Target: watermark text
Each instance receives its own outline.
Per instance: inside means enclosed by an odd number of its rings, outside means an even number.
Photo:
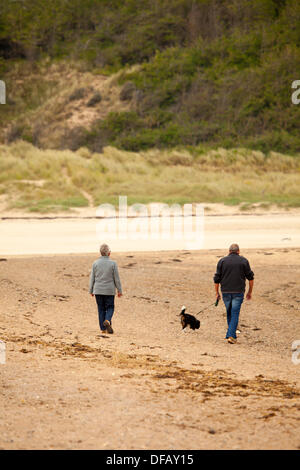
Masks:
[[[297,89],[292,93],[291,97],[291,100],[293,104],[298,105],[300,102],[300,80],[296,80],[294,81],[293,81],[291,86],[293,89]]]
[[[107,237],[111,240],[137,241],[139,240],[148,241],[181,241],[185,244],[201,249],[204,242],[204,208],[202,204],[185,204],[182,206],[178,204],[153,203],[148,205],[137,203],[130,206],[127,205],[127,196],[119,196],[119,207],[116,209],[112,204],[102,204],[97,208],[96,215],[98,219],[96,230],[99,241]]]
[[[293,341],[291,349],[292,349],[292,360],[293,364],[298,365],[300,364],[300,340],[296,340],[294,341]]]
[[[6,86],[4,81],[2,80],[0,80],[0,104],[6,104]]]
[[[4,341],[0,340],[0,364],[5,364],[6,362],[6,345]]]

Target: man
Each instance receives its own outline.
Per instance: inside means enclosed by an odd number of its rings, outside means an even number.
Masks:
[[[117,287],[118,297],[122,297],[122,289],[118,271],[117,263],[109,258],[111,254],[111,250],[107,244],[102,244],[100,248],[101,257],[93,263],[90,279],[89,291],[92,297],[95,295],[97,304],[100,328],[102,333],[106,333],[107,332],[112,335],[113,331],[111,324],[112,317],[114,312],[114,306],[115,290]]]
[[[226,335],[228,342],[232,344],[236,343],[236,333],[241,305],[244,299],[245,287],[245,280],[249,279],[249,288],[246,297],[247,300],[251,300],[254,281],[254,274],[250,267],[248,260],[240,255],[240,250],[238,244],[232,244],[229,249],[229,254],[221,259],[219,260],[214,278],[216,297],[220,300],[219,287],[221,283],[221,290],[224,303],[226,308],[228,328]]]

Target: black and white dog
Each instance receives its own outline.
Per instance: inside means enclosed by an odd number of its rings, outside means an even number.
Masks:
[[[180,313],[182,329],[184,329],[189,325],[191,329],[195,330],[200,328],[200,321],[197,319],[192,315],[185,313],[186,308],[184,305]]]

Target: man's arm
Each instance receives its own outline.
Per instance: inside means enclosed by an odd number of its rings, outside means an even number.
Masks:
[[[219,283],[215,283],[216,298],[219,299],[221,298],[219,291],[219,287],[220,285]]]
[[[250,280],[249,281],[249,287],[248,292],[246,296],[246,299],[249,300],[250,300],[252,296],[252,292],[254,283],[254,279]]]
[[[245,277],[248,279],[249,283],[249,288],[246,297],[247,300],[250,300],[252,296],[253,287],[254,283],[254,272],[252,271],[249,263],[247,259],[245,267]]]
[[[254,279],[254,272],[252,271],[249,263],[247,259],[246,262],[244,269],[245,276],[249,281]]]
[[[219,288],[222,276],[222,260],[219,260],[218,264],[217,265],[216,272],[214,276],[215,289],[216,293],[216,297],[219,299],[220,299]]]

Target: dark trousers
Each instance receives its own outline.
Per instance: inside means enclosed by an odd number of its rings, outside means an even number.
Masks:
[[[103,331],[107,328],[103,324],[105,320],[107,320],[111,323],[112,318],[114,311],[114,295],[103,295],[95,294],[98,309],[99,323],[101,331]]]

